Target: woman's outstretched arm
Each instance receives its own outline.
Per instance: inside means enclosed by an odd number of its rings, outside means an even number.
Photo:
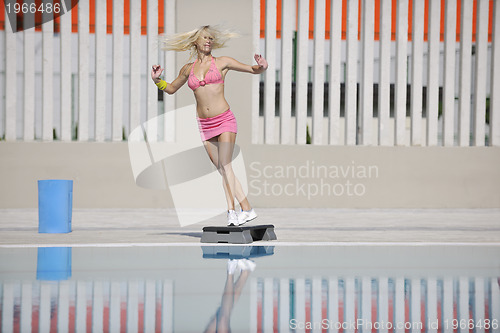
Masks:
[[[179,89],[187,82],[189,74],[189,64],[185,64],[181,69],[177,78],[171,83],[167,83],[167,86],[162,90],[169,94],[173,94]],[[164,69],[159,65],[152,65],[151,77],[155,84],[159,83],[161,81],[160,76]]]
[[[221,57],[220,59],[225,62],[224,68],[229,70],[233,70],[243,72],[254,74],[259,74],[267,70],[268,66],[267,60],[260,55],[256,54],[255,53],[254,58],[258,65],[253,65],[253,66],[241,63],[238,61],[230,57]]]

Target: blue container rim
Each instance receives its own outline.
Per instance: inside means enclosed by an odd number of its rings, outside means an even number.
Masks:
[[[42,180],[38,180],[38,182],[73,182],[73,180],[57,179],[46,179]]]

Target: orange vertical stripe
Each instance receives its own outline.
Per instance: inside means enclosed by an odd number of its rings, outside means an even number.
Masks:
[[[141,0],[141,34],[143,35],[147,34],[147,0]]]
[[[89,31],[91,33],[95,33],[95,0],[89,0],[89,26],[90,24]]]
[[[458,42],[460,41],[461,17],[461,1],[457,1],[457,14],[456,31],[456,41]]]
[[[77,1],[79,0],[72,0],[72,6],[74,3],[74,5],[71,11],[72,30],[73,33],[77,33],[78,31],[78,8]]]
[[[4,0],[0,0],[0,4],[1,6],[0,8],[3,10],[0,10],[0,30],[5,30],[6,19],[5,21],[5,19]]]
[[[412,39],[413,18],[413,1],[411,0],[409,0],[408,7],[408,41],[411,41]],[[420,1],[422,0],[418,0],[416,1]]]
[[[428,35],[429,17],[428,13],[429,9],[429,0],[425,0],[424,19],[424,41],[428,41]]]
[[[42,13],[39,11],[38,10],[35,14],[35,22],[42,22]],[[37,8],[41,5],[42,5],[42,1],[40,0],[35,0],[35,4]],[[42,28],[40,24],[39,26],[35,27],[35,31],[42,31]],[[22,14],[18,14],[17,19],[19,20],[21,19],[22,21]],[[17,0],[17,4],[18,3],[22,4],[24,2],[20,0]]]
[[[282,14],[282,0],[277,0],[277,9],[276,28],[276,38],[281,38],[282,17],[281,12]],[[288,0],[284,0],[286,1]]]
[[[347,19],[347,0],[343,0],[342,9],[342,33],[341,37],[344,41],[346,39]]]
[[[489,15],[488,34],[488,42],[492,42],[493,21],[493,13],[494,5],[493,0],[490,0],[489,7]]]
[[[362,4],[361,0],[359,0],[358,3],[358,40],[362,39],[361,38],[361,21]]]
[[[164,15],[164,1],[159,1],[158,12],[158,32],[159,34],[163,34],[165,32],[164,23],[165,18]]]
[[[326,0],[326,9],[325,30],[325,37],[326,39],[330,39],[331,13],[331,1]]]
[[[265,7],[266,1],[264,0],[260,0],[260,38],[265,38],[265,14],[266,12]],[[280,12],[279,16],[281,14]]]
[[[375,0],[374,9],[375,10],[374,21],[375,26],[374,27],[374,40],[378,41],[380,38],[380,0]]]
[[[441,4],[440,19],[440,41],[443,42],[444,40],[444,36],[445,18],[445,0],[442,0]]]
[[[313,39],[314,37],[314,0],[309,0],[309,39]]]
[[[396,25],[397,7],[397,0],[392,0],[391,11],[391,40],[394,41],[396,40]]]
[[[130,0],[125,0],[124,3],[124,34],[129,34],[130,32],[130,14],[129,16],[130,10]]]
[[[112,32],[113,13],[113,0],[107,0],[107,7],[106,5],[107,11],[107,28],[106,30],[108,34],[111,34]]]

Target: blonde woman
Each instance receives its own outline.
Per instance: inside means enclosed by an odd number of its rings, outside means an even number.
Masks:
[[[227,218],[227,226],[238,226],[255,219],[257,215],[245,195],[239,181],[232,170],[231,163],[237,131],[237,122],[224,95],[224,80],[229,70],[257,74],[264,72],[268,66],[267,61],[260,55],[255,54],[254,58],[257,64],[253,66],[241,63],[231,57],[223,56],[216,58],[212,56],[212,50],[223,47],[226,41],[236,35],[213,26],[204,26],[186,33],[179,34],[165,40],[163,49],[179,51],[191,51],[191,58],[196,57],[195,61],[185,64],[181,69],[177,78],[170,83],[161,80],[160,76],[164,69],[157,65],[152,66],[151,77],[159,89],[169,94],[174,94],[187,82],[189,87],[193,90],[196,102],[197,117],[201,138],[209,157],[222,176],[223,184],[228,207]],[[234,197],[238,200],[242,211],[236,215]]]

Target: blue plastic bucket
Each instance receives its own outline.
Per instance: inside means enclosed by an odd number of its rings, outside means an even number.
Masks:
[[[73,182],[72,180],[38,180],[38,192],[39,224],[38,233],[67,233],[71,232],[72,206]]]

